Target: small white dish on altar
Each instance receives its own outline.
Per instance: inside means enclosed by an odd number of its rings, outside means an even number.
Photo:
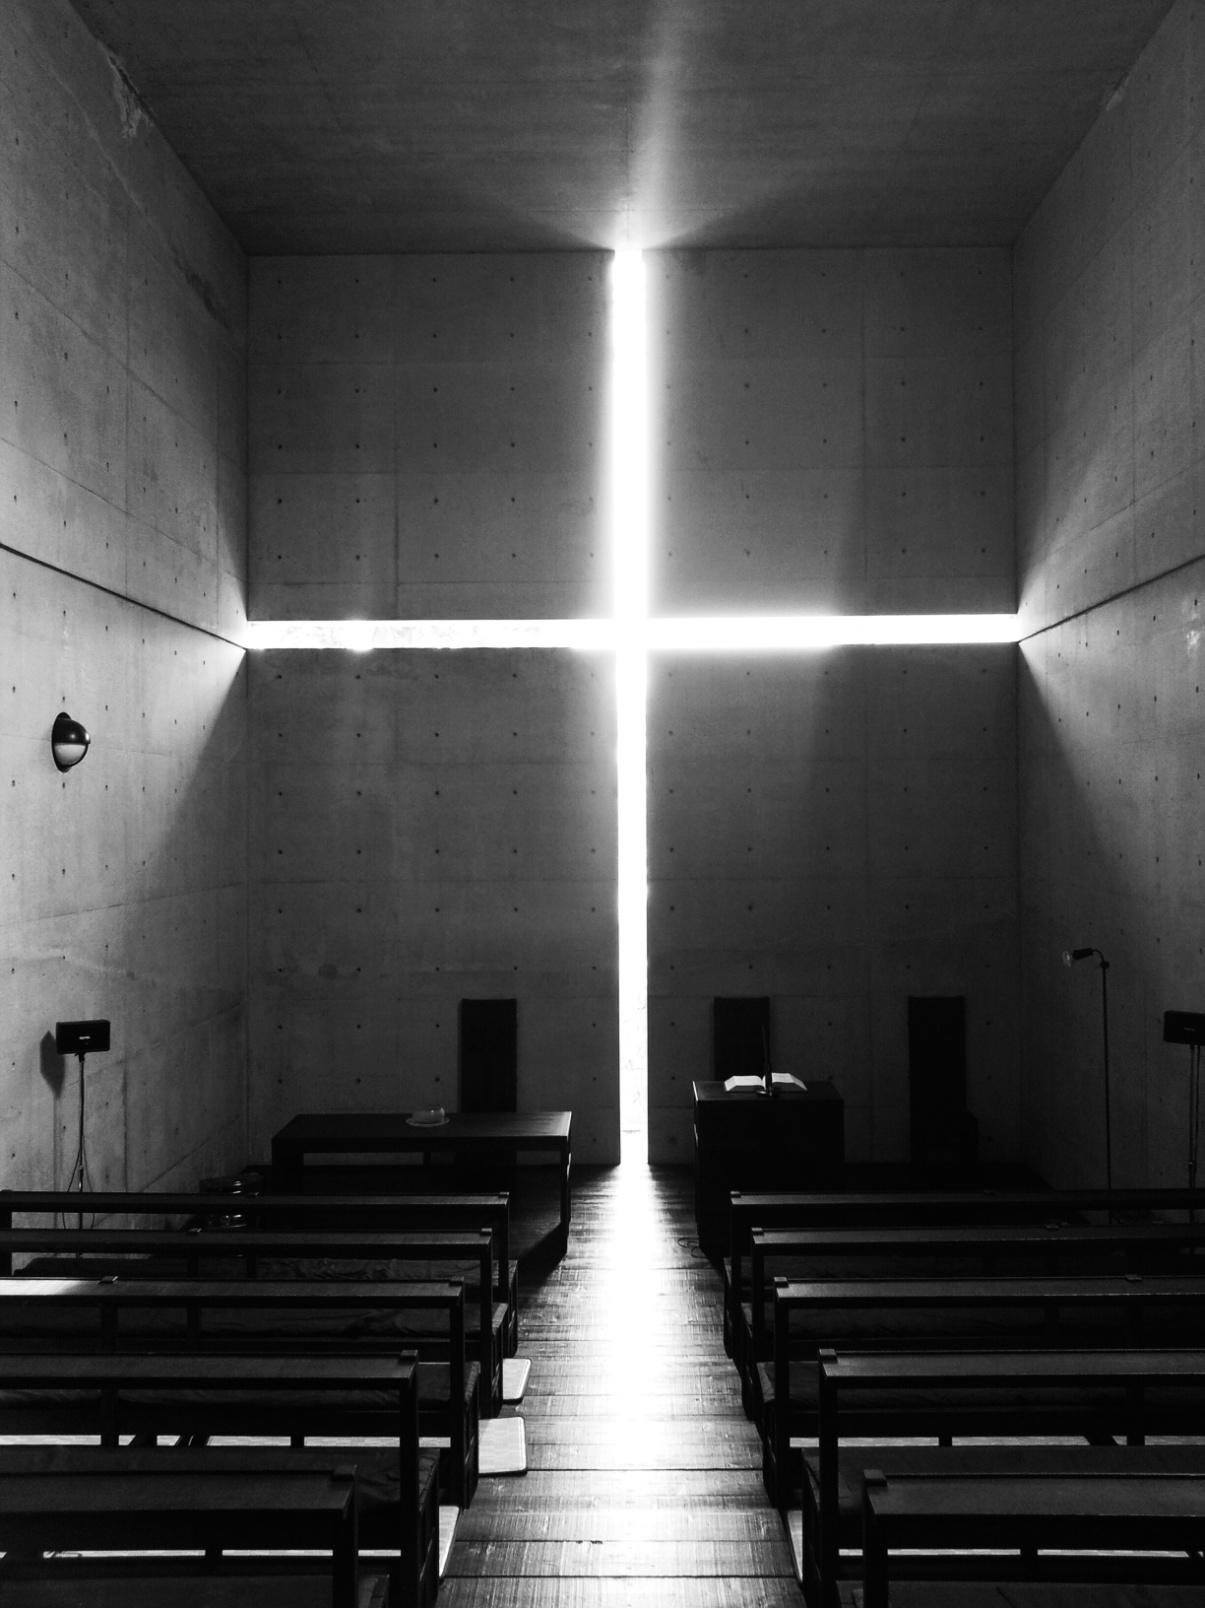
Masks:
[[[407,1125],[419,1127],[432,1127],[445,1124],[448,1120],[445,1108],[441,1107],[436,1107],[415,1111],[406,1119]]]

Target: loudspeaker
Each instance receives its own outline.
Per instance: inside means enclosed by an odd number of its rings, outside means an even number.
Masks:
[[[1190,1012],[1169,1010],[1164,1013],[1163,1038],[1165,1042],[1195,1045],[1205,1044],[1205,1014]]]
[[[55,1049],[61,1055],[74,1054],[82,1056],[87,1053],[108,1051],[110,1047],[110,1023],[107,1019],[61,1022],[56,1023],[55,1036]]]

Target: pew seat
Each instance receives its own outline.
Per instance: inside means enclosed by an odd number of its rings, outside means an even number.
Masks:
[[[1039,1351],[1182,1345],[1192,1348],[1205,1318],[1205,1278],[1106,1275],[1057,1278],[1038,1277],[787,1281],[776,1286],[773,1359],[758,1366],[759,1414],[765,1484],[772,1501],[782,1508],[798,1478],[791,1454],[792,1438],[818,1435],[820,1400],[817,1361],[822,1351]],[[1008,1434],[1008,1414],[1019,1409],[994,1392],[986,1403],[961,1398],[946,1429],[955,1434]],[[1084,1433],[1074,1425],[1087,1419],[1095,1386],[1069,1381],[1062,1396],[1071,1431],[1060,1428],[1050,1407],[1043,1407],[1053,1434]],[[864,1436],[910,1432],[880,1429],[892,1405],[885,1397],[868,1413]]]
[[[0,1446],[0,1471],[5,1458],[131,1455],[119,1439],[134,1436],[141,1457],[173,1459],[182,1451],[153,1445],[161,1435],[184,1443],[194,1460],[215,1458],[214,1468],[232,1464],[258,1480],[280,1465],[290,1477],[337,1464],[357,1469],[355,1509],[361,1547],[382,1548],[395,1556],[389,1567],[395,1602],[424,1605],[432,1601],[438,1582],[438,1510],[434,1462],[420,1453],[416,1362],[395,1356],[250,1356],[176,1351],[166,1355],[106,1353],[65,1354],[0,1352],[0,1428],[6,1440],[66,1435],[95,1437],[104,1449]],[[335,1447],[271,1446],[199,1447],[216,1435],[302,1442],[306,1436],[331,1436]],[[375,1447],[351,1444],[361,1433],[379,1438]]]
[[[500,1411],[509,1320],[507,1305],[494,1299],[493,1235],[489,1229],[412,1232],[343,1232],[240,1230],[177,1231],[148,1229],[67,1229],[21,1228],[0,1230],[0,1256],[21,1262],[22,1277],[165,1278],[195,1277],[214,1281],[234,1277],[344,1281],[463,1282],[466,1294],[466,1344],[476,1356],[482,1382],[481,1409],[492,1417]]]
[[[894,1580],[891,1585],[890,1608],[1201,1608],[1202,1594],[1199,1585],[1110,1582],[989,1582],[969,1580],[946,1582]],[[862,1582],[843,1582],[839,1592],[839,1608],[864,1608],[865,1598]]]
[[[842,1576],[842,1549],[858,1547],[862,1521],[862,1477],[867,1466],[902,1475],[941,1474],[953,1479],[989,1472],[1057,1471],[1084,1474],[1128,1470],[1178,1474],[1205,1473],[1205,1445],[1147,1448],[1142,1441],[1155,1431],[1205,1435],[1205,1351],[1135,1350],[1093,1351],[822,1353],[817,1364],[819,1413],[817,1446],[801,1448],[802,1508],[799,1552],[805,1593],[813,1608],[833,1602],[834,1583]],[[986,1435],[1014,1443],[1021,1437],[1077,1437],[1097,1444],[1062,1447],[1025,1444],[951,1445],[954,1436]],[[894,1444],[866,1445],[871,1432],[894,1438]]]
[[[751,1416],[755,1397],[754,1365],[770,1356],[774,1281],[817,1278],[1058,1275],[1094,1272],[1191,1273],[1205,1272],[1205,1224],[1117,1224],[1075,1223],[1052,1219],[1032,1224],[988,1224],[830,1229],[752,1229],[748,1238],[749,1295],[739,1303],[729,1346],[742,1377],[742,1400]]]
[[[463,1286],[458,1283],[393,1283],[266,1281],[28,1279],[15,1276],[0,1281],[0,1352],[50,1338],[63,1355],[117,1347],[169,1352],[204,1347],[206,1351],[284,1357],[323,1354],[418,1351],[417,1387],[423,1434],[449,1442],[444,1482],[451,1502],[466,1508],[476,1488],[479,1468],[479,1366],[465,1363]],[[370,1434],[375,1405],[360,1398],[342,1409],[358,1434]],[[10,1416],[18,1405],[0,1398],[3,1414]],[[60,1416],[70,1420],[71,1405],[58,1403]]]
[[[224,1570],[218,1575],[144,1566],[137,1570],[115,1564],[109,1567],[60,1565],[52,1576],[15,1571],[2,1575],[4,1608],[328,1608],[331,1596],[325,1582],[308,1572],[261,1569],[249,1563],[235,1571]],[[391,1608],[398,1601],[390,1596],[388,1575],[381,1571],[360,1569],[355,1600],[356,1608]]]
[[[200,1552],[211,1562],[231,1548],[255,1553],[263,1563],[281,1563],[272,1550],[321,1555],[310,1567],[329,1575],[328,1596],[334,1608],[355,1608],[359,1568],[357,1465],[333,1452],[308,1462],[288,1461],[288,1454],[247,1459],[239,1455],[69,1446],[0,1447],[0,1548],[30,1571],[55,1567],[56,1555],[64,1549],[117,1553]],[[5,1577],[0,1596],[7,1596]]]
[[[1086,1477],[1063,1473],[987,1473],[967,1479],[918,1474],[889,1476],[872,1468],[866,1474],[863,1501],[863,1608],[885,1608],[898,1599],[890,1584],[898,1568],[928,1568],[915,1554],[941,1550],[943,1567],[963,1580],[981,1578],[1011,1564],[1014,1573],[1054,1582],[1092,1580],[1192,1584],[1205,1593],[1205,1563],[1199,1547],[1205,1516],[1205,1480],[1197,1473],[1102,1473]]]
[[[364,1233],[490,1229],[494,1247],[494,1300],[506,1307],[505,1355],[514,1356],[518,1345],[518,1263],[510,1255],[509,1195],[507,1191],[424,1190],[404,1193],[304,1194],[278,1192],[221,1196],[198,1192],[60,1191],[0,1189],[0,1232],[17,1226],[51,1228],[60,1217],[118,1227],[217,1229],[233,1208],[242,1226],[251,1230]],[[0,1272],[12,1273],[12,1253],[0,1245]]]
[[[731,1355],[732,1329],[740,1303],[749,1296],[748,1269],[749,1238],[753,1229],[834,1229],[1013,1224],[1107,1219],[1111,1222],[1166,1218],[1170,1214],[1205,1212],[1205,1189],[1149,1188],[1139,1189],[868,1191],[730,1191],[730,1251],[722,1266],[725,1283],[725,1340]]]

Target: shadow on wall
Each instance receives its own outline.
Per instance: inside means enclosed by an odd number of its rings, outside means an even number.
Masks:
[[[1027,1158],[1053,1186],[1103,1186],[1106,1172],[1104,1058],[1100,983],[1095,968],[1065,968],[1063,951],[1092,945],[1109,959],[1109,1043],[1113,1181],[1116,1187],[1182,1184],[1177,1165],[1188,1110],[1181,1079],[1164,1079],[1165,1051],[1160,1041],[1161,1011],[1184,984],[1174,962],[1172,933],[1164,950],[1155,934],[1174,923],[1163,907],[1151,843],[1168,825],[1155,814],[1144,779],[1157,755],[1135,716],[1134,663],[1128,656],[1093,650],[1087,634],[1102,625],[1075,621],[1022,645],[1019,697],[1021,956],[1023,1043],[1022,1116],[1036,1153]]]
[[[48,1030],[43,1036],[39,1045],[39,1067],[42,1077],[56,1100],[62,1095],[66,1080],[67,1059],[58,1053],[55,1046],[55,1035]]]

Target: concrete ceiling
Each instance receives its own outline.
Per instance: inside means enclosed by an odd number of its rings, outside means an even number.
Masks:
[[[1172,0],[73,0],[76,10],[121,64],[170,143],[250,253],[512,250],[629,244],[725,247],[878,244],[990,244],[1011,243],[1169,9]]]

